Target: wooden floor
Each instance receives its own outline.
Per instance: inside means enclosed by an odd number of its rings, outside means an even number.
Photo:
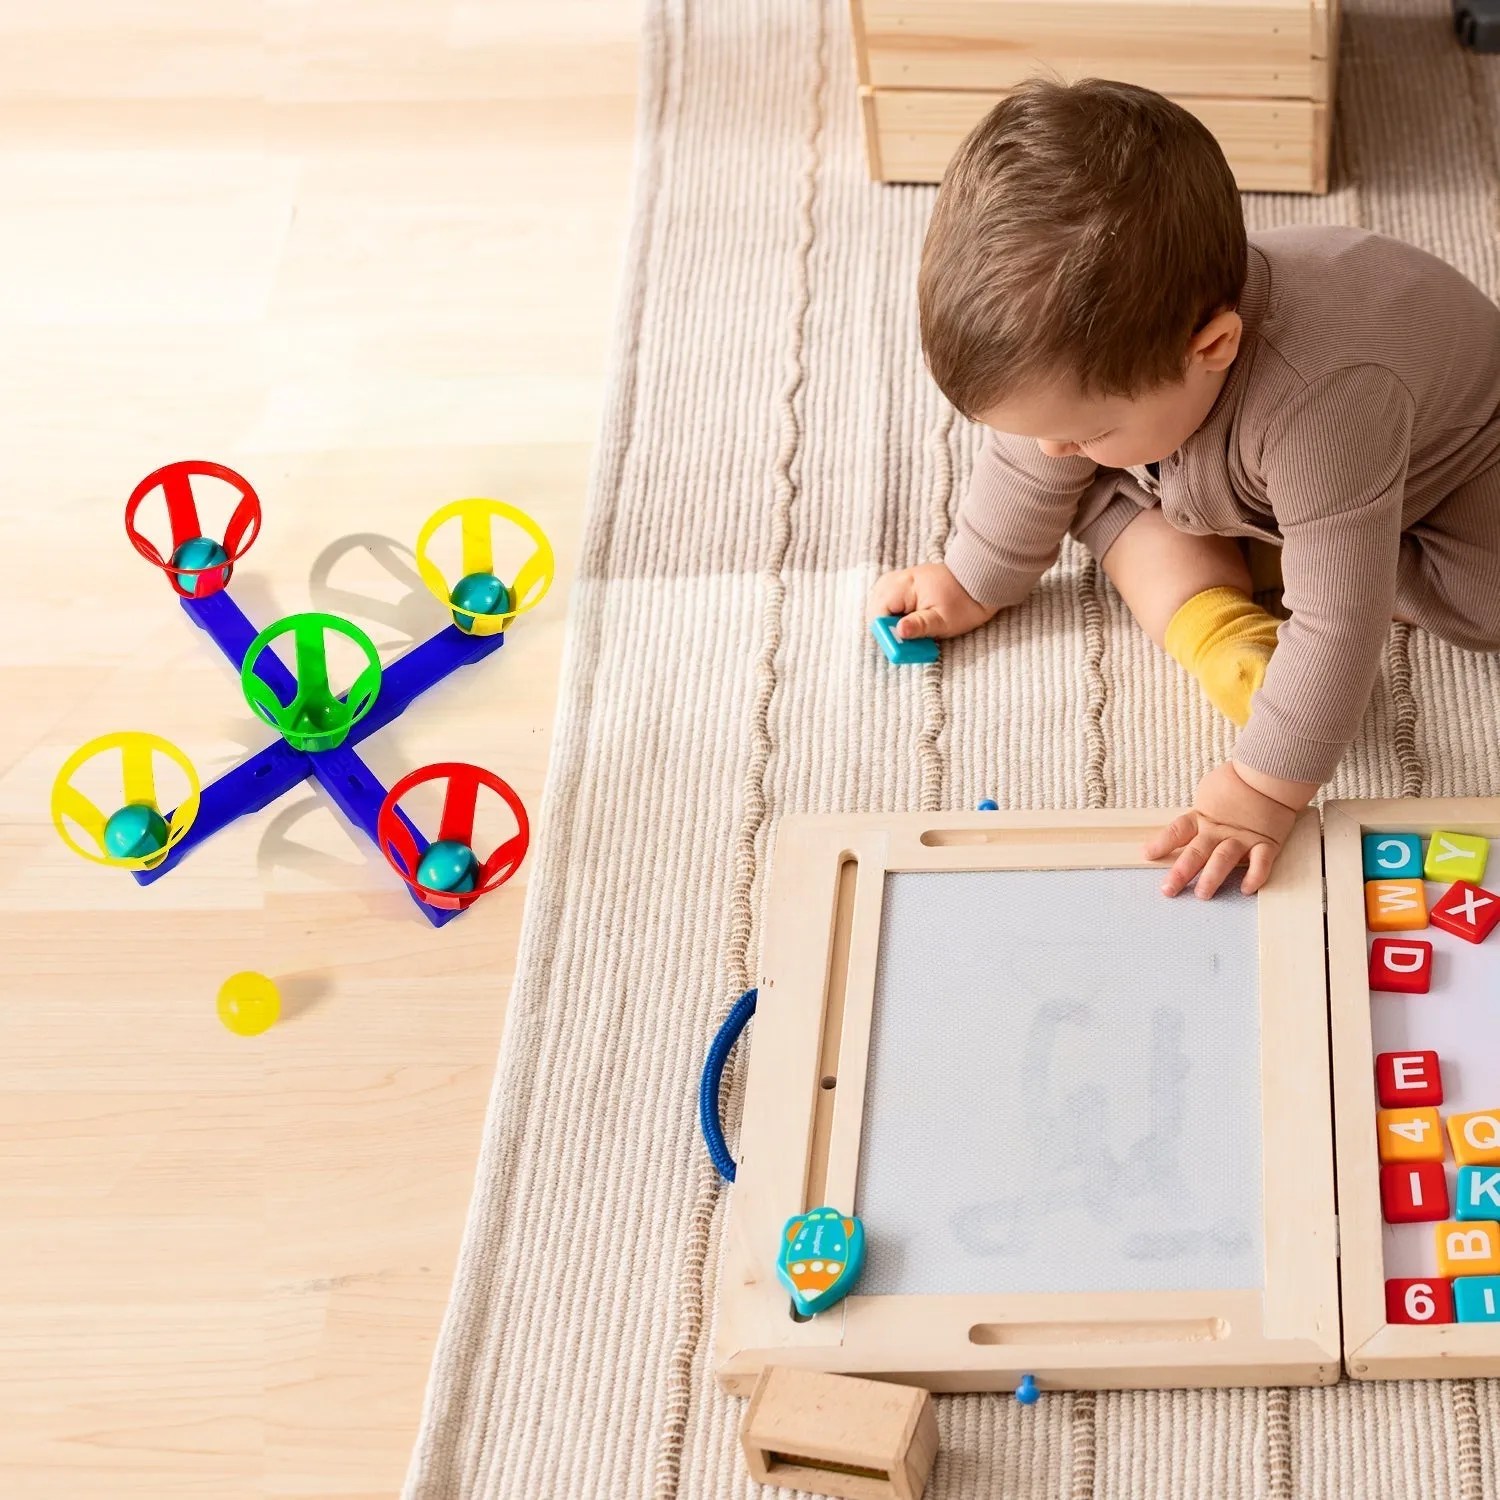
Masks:
[[[125,540],[121,509],[137,478],[172,458],[211,457],[241,470],[261,493],[265,531],[235,575],[234,595],[259,623],[310,605],[349,615],[388,653],[442,626],[445,613],[414,581],[410,547],[428,512],[453,497],[496,494],[533,511],[559,548],[559,584],[494,657],[426,697],[362,752],[386,782],[429,760],[468,758],[500,772],[536,810],[546,766],[567,603],[623,247],[634,121],[637,0],[319,0],[302,8],[76,0],[0,17],[0,1040],[0,1493],[10,1500],[393,1496],[399,1491],[459,1240],[511,976],[525,877],[436,933],[312,785],[207,844],[152,888],[67,854],[47,821],[49,785],[71,748],[120,727],[165,734],[210,777],[265,740],[224,664]],[[231,1036],[214,1016],[218,982],[241,967],[270,972],[285,993],[285,1021],[257,1040]]]

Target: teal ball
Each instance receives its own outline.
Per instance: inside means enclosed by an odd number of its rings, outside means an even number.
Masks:
[[[222,568],[216,573],[206,572],[228,562],[227,553],[220,543],[206,536],[187,539],[173,551],[170,561],[174,568],[206,570],[174,574],[181,589],[191,595],[205,595],[217,591],[228,580],[228,568]]]
[[[510,596],[506,587],[495,575],[485,572],[467,574],[459,580],[450,594],[450,602],[476,614],[493,615],[506,613],[510,606]],[[458,627],[466,632],[472,632],[472,619],[455,611],[453,617]]]
[[[113,858],[144,858],[159,852],[165,847],[168,839],[168,825],[160,813],[149,804],[129,804],[117,810],[105,823],[104,840],[106,852]]]
[[[474,890],[478,880],[480,869],[476,856],[466,844],[455,840],[439,840],[430,846],[419,862],[416,878],[419,884],[429,889],[452,893],[466,893]]]

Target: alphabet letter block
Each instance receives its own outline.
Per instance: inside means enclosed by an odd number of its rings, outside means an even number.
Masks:
[[[1432,961],[1432,944],[1424,940],[1377,938],[1372,944],[1369,967],[1370,987],[1378,992],[1426,993],[1430,990]]]
[[[1465,881],[1477,884],[1483,878],[1490,841],[1482,837],[1435,830],[1431,837],[1424,867],[1426,878],[1435,881]]]
[[[1500,1322],[1500,1276],[1461,1276],[1455,1280],[1453,1289],[1458,1322]]]
[[[1477,1166],[1461,1166],[1458,1171],[1457,1200],[1455,1215],[1458,1220],[1487,1220],[1500,1221],[1500,1169]]]
[[[1473,943],[1481,943],[1500,920],[1500,897],[1466,881],[1457,881],[1435,904],[1431,913],[1431,924]]]
[[[1386,1109],[1414,1106],[1435,1106],[1443,1103],[1443,1093],[1438,1055],[1430,1050],[1417,1052],[1381,1053],[1376,1058],[1377,1089],[1379,1104]]]
[[[1462,1222],[1446,1221],[1435,1225],[1435,1243],[1440,1274],[1445,1277],[1466,1276],[1485,1276],[1500,1273],[1500,1223],[1466,1221]]]
[[[1442,1278],[1392,1278],[1385,1282],[1386,1315],[1388,1323],[1422,1324],[1454,1322],[1454,1304],[1452,1283]]]
[[[1381,1171],[1381,1196],[1384,1215],[1389,1223],[1413,1223],[1448,1219],[1449,1200],[1444,1168],[1441,1162],[1406,1162],[1382,1166]]]
[[[1366,833],[1363,837],[1363,873],[1365,881],[1422,878],[1422,858],[1421,837],[1416,834],[1396,834]]]
[[[1437,1110],[1430,1107],[1377,1111],[1377,1125],[1379,1157],[1382,1162],[1442,1161],[1444,1152],[1442,1131]]]
[[[1373,931],[1395,931],[1418,930],[1428,926],[1428,918],[1424,883],[1420,880],[1371,880],[1365,886],[1367,926]]]
[[[1449,1116],[1447,1123],[1455,1160],[1462,1165],[1500,1165],[1500,1109]]]

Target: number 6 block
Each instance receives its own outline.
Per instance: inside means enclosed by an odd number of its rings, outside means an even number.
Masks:
[[[1450,1323],[1455,1321],[1452,1281],[1442,1278],[1392,1278],[1385,1281],[1386,1318],[1388,1323],[1417,1324]]]

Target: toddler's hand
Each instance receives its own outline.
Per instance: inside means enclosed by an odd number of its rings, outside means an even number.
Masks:
[[[1176,896],[1197,877],[1195,895],[1205,900],[1214,895],[1234,868],[1246,862],[1249,867],[1241,888],[1249,895],[1264,886],[1275,860],[1296,819],[1297,811],[1249,785],[1230,761],[1209,772],[1198,785],[1193,809],[1182,815],[1144,847],[1147,858],[1158,859],[1181,850],[1161,886],[1165,896]]]
[[[870,618],[894,615],[903,616],[894,632],[898,639],[907,640],[926,637],[944,639],[964,634],[987,622],[998,610],[975,601],[962,587],[944,564],[923,564],[887,573],[875,585],[869,601]]]

